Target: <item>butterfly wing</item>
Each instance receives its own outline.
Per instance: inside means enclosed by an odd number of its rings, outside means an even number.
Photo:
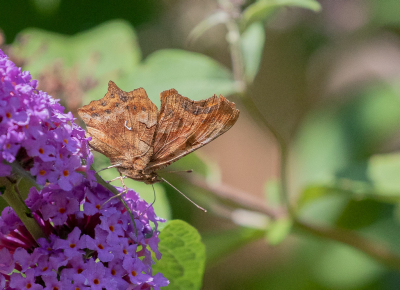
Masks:
[[[144,168],[150,160],[153,153],[151,145],[156,127],[157,123],[158,111],[156,106],[151,102],[143,88],[136,89],[130,92],[125,92],[120,89],[110,80],[108,91],[102,99],[95,101],[79,109],[78,113],[86,124],[88,133],[91,138],[90,145],[93,149],[103,154],[110,159],[112,164],[121,163],[124,168],[134,168],[139,171]]]
[[[234,103],[230,102],[222,96],[218,97],[215,95],[208,99],[200,101],[194,101],[182,96],[176,90],[172,89],[161,93],[161,107],[154,139],[153,144],[153,155],[148,165],[145,169],[146,172],[155,171],[169,165],[184,156],[205,145],[224,133],[231,128],[239,117],[239,110],[237,110]]]

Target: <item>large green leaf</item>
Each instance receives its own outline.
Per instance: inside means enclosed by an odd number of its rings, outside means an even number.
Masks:
[[[338,105],[321,108],[310,113],[303,123],[298,133],[294,148],[297,167],[301,186],[307,186],[311,184],[324,184],[332,185],[336,180],[341,179],[355,180],[368,182],[375,177],[368,176],[372,172],[368,172],[370,165],[369,158],[384,148],[397,132],[400,125],[400,100],[398,96],[398,92],[394,87],[387,84],[379,84],[375,83],[358,91],[353,91],[345,96],[349,101]]]
[[[319,256],[310,267],[314,278],[325,287],[322,289],[361,289],[376,279],[384,273],[384,268],[371,258],[366,255],[347,246],[335,243],[326,243],[321,252],[319,252]]]
[[[227,256],[241,247],[249,243],[262,238],[266,235],[264,230],[241,227],[233,229],[227,230],[215,233],[209,233],[204,235],[204,242],[206,246],[207,252],[207,266],[209,267],[213,265],[217,262],[222,258]]]
[[[277,245],[284,241],[291,231],[292,227],[292,220],[289,218],[281,218],[270,222],[266,235],[267,242],[271,245]]]
[[[323,184],[308,185],[302,193],[298,202],[298,206],[301,207],[309,203],[319,199],[334,195],[342,195],[357,200],[372,199],[381,202],[398,204],[400,201],[400,182],[399,178],[400,172],[400,153],[393,153],[389,154],[381,154],[372,156],[368,161],[366,167],[368,181],[363,181],[343,178]]]
[[[205,247],[197,230],[185,222],[180,220],[173,220],[162,230],[159,236],[160,240],[159,249],[162,254],[162,258],[156,261],[155,265],[152,267],[155,273],[160,272],[170,281],[169,290],[177,289],[190,290],[201,289],[205,263]]]
[[[34,78],[38,78],[44,72],[57,66],[61,72],[61,77],[67,78],[73,76],[83,83],[86,81],[92,84],[100,84],[99,88],[95,85],[93,89],[86,92],[85,97],[86,100],[96,99],[105,94],[107,84],[110,79],[114,80],[134,69],[140,61],[141,57],[141,53],[137,42],[135,33],[130,25],[123,21],[113,21],[101,25],[88,31],[71,36],[66,36],[37,29],[28,29],[22,32],[19,38],[12,46],[12,52],[14,56],[25,61],[24,69],[29,70]]]
[[[93,88],[85,92],[84,103],[102,97],[107,91],[108,80],[114,80],[124,91],[130,91],[139,87],[145,88],[150,98],[159,106],[159,94],[163,91],[174,87],[182,94],[192,99],[198,100],[210,97],[214,94],[229,95],[237,91],[233,78],[229,70],[211,58],[200,54],[181,50],[161,50],[154,53],[141,63],[141,53],[133,30],[130,25],[122,21],[112,21],[85,32],[70,37],[36,29],[29,29],[21,33],[19,40],[14,43],[12,47],[15,56],[26,61],[24,69],[30,70],[32,74],[36,79],[44,72],[58,66],[62,73],[62,77],[74,76],[81,82],[95,84]]]
[[[197,53],[189,52],[182,50],[160,50],[150,55],[139,68],[128,75],[117,84],[121,89],[130,91],[134,88],[143,87],[146,91],[150,99],[159,107],[160,104],[159,95],[162,91],[174,88],[181,94],[191,99],[198,100],[210,97],[214,94],[219,94],[228,95],[237,91],[231,73],[223,66],[214,60],[206,56]]]
[[[309,9],[315,11],[319,11],[321,8],[320,4],[314,0],[260,0],[250,5],[244,10],[240,25],[241,25],[242,30],[245,30],[248,26],[254,22],[258,21],[262,21],[266,19],[277,9],[281,7],[293,6],[298,7]]]
[[[377,0],[369,0],[368,4],[370,15],[368,19],[371,21],[374,26],[389,27],[399,27],[400,23],[400,17],[398,12],[400,8],[400,2],[397,0],[387,0],[383,1]]]
[[[348,204],[352,196],[348,196],[341,191],[336,189],[320,186],[315,187],[311,187],[305,190],[302,194],[306,196],[307,203],[300,202],[299,206],[300,204],[298,215],[306,220],[314,221],[318,221],[320,223],[332,224],[336,222]]]
[[[241,38],[241,43],[243,55],[245,66],[245,75],[247,82],[252,83],[258,71],[260,66],[265,39],[265,33],[263,23],[259,22],[256,22],[246,29]]]
[[[372,156],[368,164],[368,175],[371,180],[374,187],[380,195],[391,197],[395,197],[400,198],[400,153],[394,153],[392,154],[386,154],[376,155]]]

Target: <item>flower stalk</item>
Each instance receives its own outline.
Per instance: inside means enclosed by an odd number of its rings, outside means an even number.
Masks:
[[[18,189],[18,183],[10,181],[7,177],[0,177],[1,193],[2,198],[6,201],[9,206],[13,209],[31,235],[36,240],[40,238],[45,238],[46,236],[42,229],[37,222],[33,216],[30,210],[26,205],[21,196]]]

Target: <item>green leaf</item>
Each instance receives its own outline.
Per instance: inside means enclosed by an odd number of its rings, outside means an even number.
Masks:
[[[240,25],[243,31],[251,24],[257,21],[264,21],[274,12],[280,7],[291,6],[299,7],[312,10],[318,12],[321,8],[320,4],[314,0],[260,0],[250,5],[244,10]]]
[[[263,230],[241,227],[233,229],[222,231],[221,232],[204,234],[204,238],[203,239],[206,246],[207,252],[207,267],[211,266],[218,262],[222,258],[227,256],[241,247],[249,243],[262,238],[265,236],[265,231]]]
[[[37,29],[28,29],[23,31],[17,41],[12,44],[12,53],[18,58],[26,60],[25,69],[30,71],[34,78],[39,78],[39,76],[47,71],[51,73],[53,68],[57,67],[60,72],[60,76],[65,79],[76,78],[82,83],[101,84],[100,88],[94,85],[94,89],[85,92],[85,102],[93,99],[97,99],[106,93],[107,88],[107,84],[110,79],[115,80],[132,70],[139,64],[141,57],[141,53],[137,43],[135,33],[131,26],[127,22],[121,21],[112,21],[96,27],[88,31],[71,36],[66,36]]]
[[[170,282],[168,289],[171,290],[175,289],[190,290],[201,289],[205,263],[205,247],[197,230],[185,222],[180,220],[174,220],[169,222],[165,228],[161,232],[159,236],[160,240],[159,245],[159,249],[162,254],[161,260],[157,260],[152,270],[156,273],[161,272]]]
[[[319,257],[314,262],[311,268],[314,278],[326,289],[366,289],[366,287],[378,277],[384,273],[384,268],[370,257],[350,247],[335,243],[326,243],[325,249],[319,253]]]
[[[124,90],[132,90],[132,88],[143,87],[146,91],[150,99],[159,107],[160,105],[159,95],[162,91],[174,88],[181,94],[191,99],[198,100],[204,99],[210,97],[214,94],[218,94],[229,95],[237,91],[235,84],[230,71],[214,60],[206,56],[197,53],[189,52],[182,50],[159,50],[149,56],[139,68],[128,75],[116,84]]]
[[[282,205],[281,200],[281,195],[280,191],[281,191],[280,181],[276,179],[270,179],[265,183],[264,187],[265,199],[268,205],[271,206],[275,207],[280,206]]]
[[[371,85],[345,95],[349,101],[345,103],[318,109],[312,112],[305,118],[295,142],[294,149],[298,162],[296,166],[298,170],[300,183],[304,185],[315,184],[330,184],[338,178],[358,180],[368,182],[367,171],[368,160],[374,152],[379,152],[393,137],[398,131],[400,124],[400,100],[398,96],[398,91],[391,86],[381,83],[372,83]]]
[[[245,66],[245,75],[247,83],[252,83],[259,69],[260,64],[265,41],[265,32],[264,27],[262,22],[257,22],[249,26],[246,30],[241,37],[241,42],[242,50]]]
[[[320,198],[330,195],[334,195],[343,193],[343,192],[331,186],[325,185],[311,185],[307,187],[306,187],[301,194],[300,198],[297,203],[299,207],[301,207],[306,204],[314,201]]]
[[[400,197],[400,155],[398,152],[393,154],[387,154],[375,155],[370,158],[368,166],[368,176],[371,180],[376,190],[382,195],[390,196],[395,197]]]
[[[383,1],[377,0],[371,0],[368,5],[370,13],[369,19],[371,27],[399,27],[400,23],[400,18],[398,12],[400,8],[400,2],[397,0],[387,0]]]
[[[310,220],[318,220],[318,222],[324,222],[329,224],[335,222],[341,214],[347,205],[350,199],[351,199],[351,195],[345,194],[346,192],[336,188],[322,185],[321,186],[315,185],[317,186],[309,186],[302,192],[301,197],[298,203],[299,212],[299,216],[305,219]]]
[[[399,178],[400,172],[400,153],[392,153],[390,154],[381,154],[372,156],[367,163],[367,173],[368,181],[362,181],[345,178],[336,179],[335,181],[324,184],[316,185],[310,185],[303,191],[298,203],[300,207],[310,202],[328,195],[345,195],[351,198],[359,200],[364,199],[373,199],[388,203],[396,203],[400,202],[400,182]]]
[[[282,218],[271,222],[269,226],[266,234],[266,238],[269,244],[272,245],[277,245],[281,243],[289,234],[291,230],[292,226],[292,220],[288,218]]]

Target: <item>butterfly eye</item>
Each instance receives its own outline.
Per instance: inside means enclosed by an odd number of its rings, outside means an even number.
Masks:
[[[145,112],[147,110],[143,107],[142,106],[142,111]]]
[[[114,98],[115,97],[113,92],[110,96],[112,98]]]
[[[133,109],[134,110],[136,110],[136,106],[134,104]]]

